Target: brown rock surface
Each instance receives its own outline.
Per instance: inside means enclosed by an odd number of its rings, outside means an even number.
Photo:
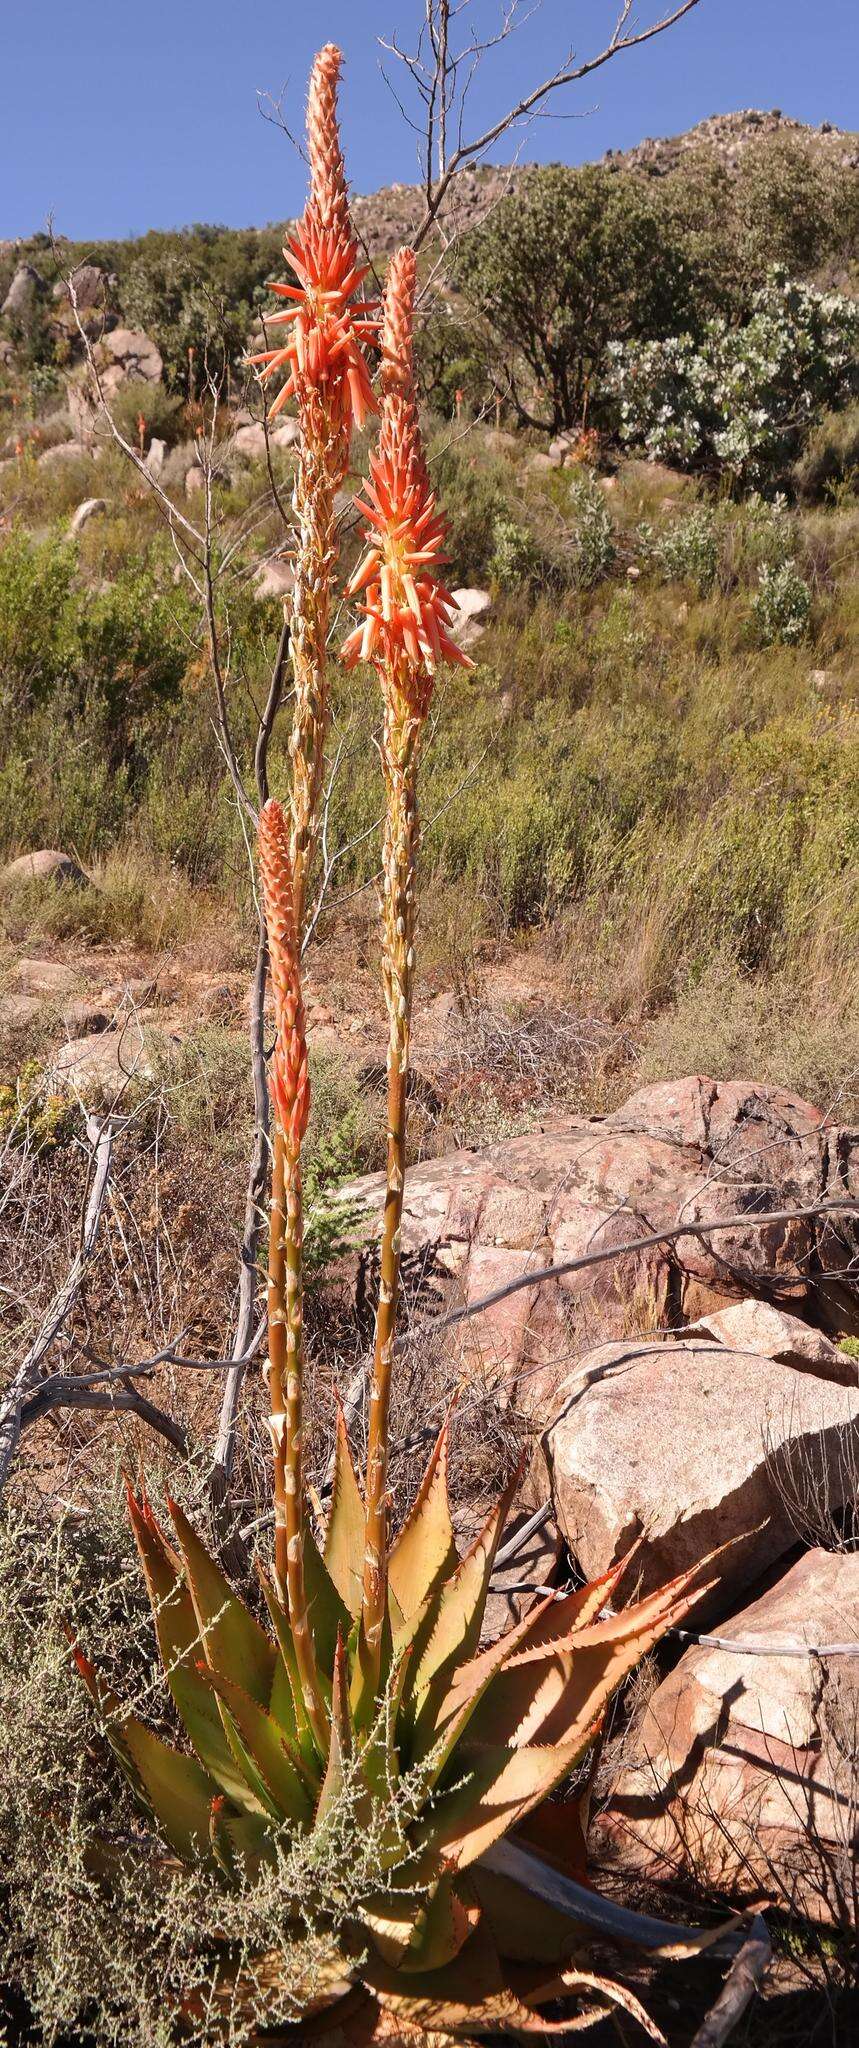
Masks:
[[[856,1295],[838,1277],[854,1253],[855,1222],[806,1218],[787,1223],[759,1221],[781,1210],[849,1194],[859,1199],[859,1133],[830,1128],[817,1109],[784,1091],[693,1076],[643,1089],[609,1117],[560,1123],[497,1143],[479,1152],[462,1151],[414,1166],[407,1182],[402,1244],[412,1272],[458,1274],[458,1299],[471,1304],[522,1274],[629,1244],[653,1232],[675,1229],[686,1220],[749,1216],[749,1223],[707,1239],[689,1236],[534,1284],[462,1326],[463,1345],[508,1379],[520,1405],[543,1423],[572,1359],[597,1344],[715,1314],[749,1299],[761,1299],[839,1328],[859,1325]],[[372,1245],[382,1209],[383,1178],[373,1174],[343,1190],[367,1219],[358,1240]],[[358,1252],[359,1286],[365,1293],[368,1253]]]
[[[774,1585],[719,1628],[720,1642],[774,1643],[769,1654],[744,1654],[730,1647],[691,1647],[652,1697],[635,1737],[634,1754],[613,1787],[608,1806],[593,1825],[592,1846],[598,1860],[676,1880],[691,1873],[707,1887],[744,1897],[765,1895],[813,1917],[848,1923],[855,1909],[853,1880],[859,1775],[859,1660],[778,1655],[780,1644],[821,1646],[859,1640],[859,1554],[839,1555],[813,1548]]]
[[[745,1586],[797,1542],[792,1475],[807,1465],[833,1510],[842,1506],[859,1462],[859,1390],[810,1375],[780,1361],[722,1346],[699,1336],[685,1341],[613,1343],[588,1353],[557,1394],[557,1417],[540,1441],[547,1472],[531,1479],[535,1497],[545,1498],[548,1477],[559,1522],[586,1577],[597,1577],[642,1534],[637,1567],[648,1590],[724,1544],[730,1545],[716,1567],[719,1603],[729,1590]]]

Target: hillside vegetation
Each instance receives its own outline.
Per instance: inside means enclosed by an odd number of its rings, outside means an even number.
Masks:
[[[546,958],[568,1002],[616,1034],[593,1099],[603,1103],[627,1081],[630,1059],[649,1072],[744,1069],[821,1096],[856,1088],[859,763],[855,636],[859,404],[855,259],[859,198],[852,140],[747,118],[742,148],[704,137],[666,159],[523,172],[480,221],[495,173],[470,181],[472,221],[427,309],[422,356],[434,475],[451,517],[450,586],[486,588],[492,604],[472,633],[476,672],[441,689],[424,779],[424,944],[438,985],[449,987],[513,953]],[[0,293],[7,292],[0,392],[0,815],[5,855],[42,845],[70,849],[94,877],[91,890],[7,894],[2,911],[8,948],[33,924],[55,936],[181,949],[205,920],[226,963],[246,960],[251,926],[245,845],[211,718],[207,656],[156,498],[102,433],[81,427],[82,353],[67,294],[53,282],[60,256],[37,239],[2,255]],[[212,419],[202,369],[223,379],[214,516],[230,562],[231,700],[235,730],[249,736],[280,634],[282,604],[259,569],[281,542],[271,484],[288,499],[293,456],[273,446],[271,480],[242,401],[260,407],[240,363],[271,274],[282,274],[281,231],[200,229],[61,251],[62,266],[95,265],[102,275],[82,318],[93,340],[121,323],[155,342],[163,375],[119,377],[113,399],[121,429],[146,452],[155,438],[160,482],[181,502],[192,488],[197,430]],[[362,672],[338,679],[327,844],[339,853],[317,935],[362,947],[379,803],[374,697]],[[74,508],[92,498],[104,507],[72,535]],[[275,736],[272,787],[285,783],[284,739]],[[345,559],[354,547],[344,498]]]

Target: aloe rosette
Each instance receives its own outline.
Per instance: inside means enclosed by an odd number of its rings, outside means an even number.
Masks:
[[[693,1600],[693,1572],[608,1615],[624,1566],[567,1595],[537,1597],[523,1620],[487,1648],[479,1640],[493,1563],[515,1481],[498,1502],[473,1546],[461,1557],[454,1541],[447,1487],[448,1424],[442,1429],[412,1511],[389,1548],[383,1664],[375,1717],[364,1733],[356,1724],[353,1705],[362,1683],[359,1649],[365,1509],[341,1415],[330,1514],[319,1540],[305,1517],[303,1551],[315,1664],[325,1701],[324,1729],[318,1732],[306,1701],[289,1607],[274,1581],[260,1573],[270,1629],[239,1598],[179,1507],[171,1503],[172,1533],[166,1536],[145,1498],[128,1501],[170,1690],[189,1748],[173,1747],[119,1704],[78,1649],[77,1664],[102,1712],[111,1745],[176,1857],[209,1868],[215,1881],[234,1886],[250,1883],[286,1839],[328,1827],[349,1782],[356,1825],[379,1842],[378,1883],[338,1941],[333,1967],[340,1986],[323,2010],[302,2020],[302,2038],[354,2024],[363,2040],[384,2033],[394,2014],[405,2041],[413,2028],[465,2035],[478,2031],[546,2030],[537,2007],[560,1994],[580,1993],[588,2004],[617,2003],[644,2015],[631,1995],[588,1969],[584,1931],[482,1861],[495,1843],[514,1832],[557,1868],[582,1876],[582,1837],[576,1804],[545,1803],[589,1751],[613,1691]],[[398,1790],[408,1791],[406,1826],[396,1815]]]

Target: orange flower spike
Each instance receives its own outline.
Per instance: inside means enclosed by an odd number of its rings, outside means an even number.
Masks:
[[[345,168],[339,138],[337,112],[337,94],[342,56],[338,48],[329,42],[320,50],[314,63],[308,95],[307,122],[308,149],[311,177],[311,199],[323,227],[351,239],[351,226]]]
[[[376,341],[379,324],[370,301],[352,301],[368,270],[358,262],[358,246],[351,223],[346,179],[337,121],[337,89],[342,58],[339,50],[330,43],[320,51],[313,65],[308,95],[307,126],[311,178],[310,193],[304,215],[284,251],[299,282],[299,288],[276,283],[270,287],[278,296],[295,301],[287,310],[271,315],[270,325],[291,327],[291,336],[283,344],[250,357],[264,384],[284,368],[289,375],[269,411],[273,418],[293,395],[306,401],[317,392],[339,413],[342,427],[361,426],[368,413],[377,409],[363,347]]]
[[[296,1157],[307,1126],[310,1098],[304,1010],[300,983],[298,942],[296,936],[288,826],[281,805],[271,798],[263,807],[259,821],[259,854],[277,1033],[272,1069],[272,1094],[290,1157]]]
[[[377,454],[372,457],[365,499],[356,501],[367,522],[368,547],[346,590],[349,597],[365,591],[364,622],[349,635],[341,651],[347,667],[369,658],[387,672],[422,716],[428,708],[434,670],[442,658],[469,669],[474,665],[452,639],[449,629],[456,609],[453,599],[435,575],[444,558],[445,523],[430,484],[417,415],[413,354],[414,308],[416,273],[414,251],[404,248],[392,259],[385,290],[382,327],[382,415]]]
[[[455,603],[437,578],[446,526],[430,483],[418,421],[413,354],[416,267],[414,253],[404,248],[393,258],[386,283],[382,325],[382,410],[378,447],[360,508],[366,521],[367,549],[349,584],[348,595],[364,592],[363,621],[348,638],[341,654],[349,667],[361,660],[373,662],[382,687],[384,714],[380,753],[387,798],[382,861],[382,958],[384,991],[389,1023],[387,1167],[372,1381],[369,1404],[362,1604],[353,1705],[357,1726],[369,1725],[376,1710],[382,1676],[388,1557],[388,1449],[390,1393],[400,1281],[400,1240],[406,1155],[407,1097],[416,936],[416,871],[419,840],[417,773],[422,733],[432,694],[436,666],[443,658],[472,667],[450,635]]]
[[[325,742],[329,719],[327,664],[333,576],[339,547],[337,496],[348,472],[351,432],[376,406],[364,349],[378,342],[378,316],[371,302],[355,297],[366,275],[349,215],[347,183],[337,124],[337,94],[341,53],[330,43],[319,52],[311,73],[307,111],[310,189],[303,217],[284,250],[294,277],[272,287],[282,306],[272,317],[278,343],[253,357],[264,385],[286,373],[268,414],[272,420],[290,399],[296,399],[300,434],[293,492],[295,523],[294,583],[290,623],[290,656],[295,686],[290,752],[293,768],[290,810],[290,845],[296,930],[300,941],[304,933],[307,886],[317,841]]]

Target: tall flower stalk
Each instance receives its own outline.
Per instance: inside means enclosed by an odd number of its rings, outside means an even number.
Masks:
[[[330,43],[315,58],[308,91],[307,124],[310,190],[303,217],[284,251],[297,283],[274,283],[271,288],[287,304],[268,324],[286,330],[279,344],[252,358],[264,384],[285,370],[286,376],[268,414],[271,419],[294,397],[301,431],[293,497],[296,533],[290,642],[295,693],[290,748],[292,770],[289,825],[278,807],[265,806],[260,823],[260,857],[278,1027],[273,1079],[274,1119],[268,1277],[272,1427],[275,1463],[276,1565],[293,1624],[309,1645],[303,1568],[301,1242],[300,1129],[285,1116],[278,1060],[286,1060],[296,1013],[301,1020],[299,965],[309,875],[315,849],[328,717],[327,650],[337,539],[335,499],[347,473],[352,429],[376,408],[363,347],[377,338],[378,321],[371,304],[355,297],[366,276],[352,225],[336,112],[341,52]],[[315,1675],[309,1668],[301,1677],[318,1723],[321,1708]],[[281,1029],[281,1013],[294,1021]]]
[[[364,1706],[377,1696],[382,1666],[384,1621],[387,1608],[387,1475],[391,1375],[400,1283],[401,1227],[406,1156],[407,1091],[415,962],[416,873],[419,838],[417,775],[421,743],[439,660],[473,666],[448,634],[454,603],[437,578],[446,527],[429,480],[417,415],[413,354],[416,265],[412,250],[401,249],[392,261],[385,289],[382,326],[382,414],[377,454],[371,458],[366,502],[358,501],[368,523],[368,548],[346,591],[352,597],[364,591],[364,622],[348,638],[341,653],[348,667],[369,659],[376,669],[383,695],[382,764],[387,802],[383,852],[382,931],[383,984],[389,1023],[387,1173],[367,1450],[365,1543],[360,1649]]]
[[[303,1328],[301,1147],[309,1115],[310,1090],[288,825],[280,803],[271,798],[264,806],[259,819],[258,844],[277,1035],[269,1074],[275,1126],[270,1216],[268,1273],[269,1421],[274,1459],[275,1569],[278,1588],[289,1613],[304,1705],[316,1742],[325,1751],[327,1727],[308,1616],[304,1568],[303,1407],[304,1347]]]
[[[296,528],[291,626],[291,653],[295,690],[292,731],[291,855],[296,928],[303,935],[308,877],[315,847],[328,715],[326,664],[333,573],[338,551],[335,499],[347,473],[352,428],[377,409],[363,348],[377,339],[378,321],[370,302],[355,297],[366,276],[352,224],[337,118],[337,92],[342,56],[334,44],[327,44],[315,59],[309,84],[307,119],[310,190],[304,214],[283,252],[298,282],[272,284],[271,289],[289,305],[272,316],[269,325],[287,330],[282,343],[251,358],[265,384],[285,369],[287,376],[268,413],[271,419],[294,397],[301,431],[293,497]]]

